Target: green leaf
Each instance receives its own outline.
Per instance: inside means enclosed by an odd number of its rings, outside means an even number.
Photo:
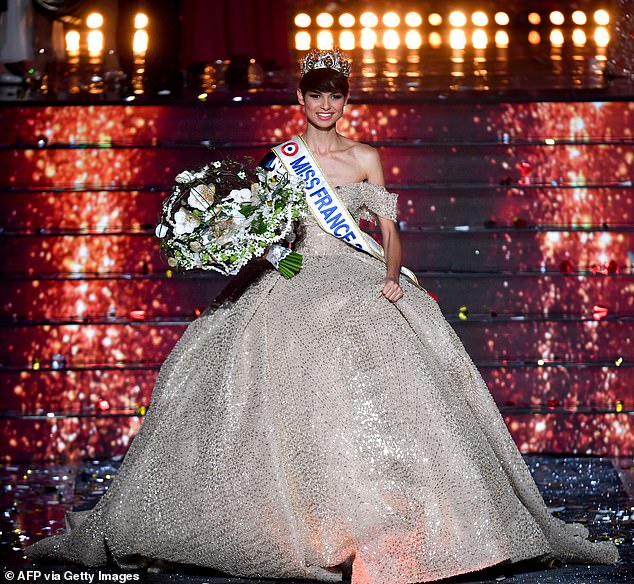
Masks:
[[[246,205],[241,205],[240,207],[240,211],[244,216],[248,218],[249,217],[257,210],[259,206],[255,205],[248,204]]]

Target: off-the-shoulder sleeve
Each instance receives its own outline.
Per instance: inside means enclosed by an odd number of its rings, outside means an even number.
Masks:
[[[376,215],[395,221],[397,220],[397,208],[398,194],[389,192],[384,186],[371,183],[362,183],[361,187],[363,195],[363,203],[361,217],[377,224]]]

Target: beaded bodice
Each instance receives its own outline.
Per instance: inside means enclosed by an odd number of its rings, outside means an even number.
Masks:
[[[357,223],[361,218],[376,222],[377,215],[396,221],[398,195],[389,192],[384,186],[366,182],[356,182],[337,187],[337,192]],[[296,247],[297,251],[305,255],[332,255],[344,253],[357,253],[352,247],[334,237],[322,229],[310,213],[300,225]]]

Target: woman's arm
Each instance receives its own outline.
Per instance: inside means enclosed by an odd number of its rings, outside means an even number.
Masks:
[[[403,291],[399,284],[399,279],[402,255],[402,250],[400,238],[396,223],[389,219],[378,216],[379,227],[381,231],[387,269],[386,275],[381,292],[385,297],[392,302],[396,302],[403,297]],[[384,176],[380,159],[378,152],[373,148],[369,147],[364,151],[368,182],[384,186]]]
[[[401,265],[402,249],[399,234],[395,222],[386,218],[378,217],[379,225],[381,230],[386,262],[387,270],[386,276],[383,282],[382,294],[391,302],[395,302],[403,297],[403,291],[399,284],[399,278]]]

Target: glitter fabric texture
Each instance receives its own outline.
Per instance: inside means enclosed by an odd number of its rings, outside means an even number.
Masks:
[[[551,515],[480,374],[433,297],[401,278],[405,297],[393,305],[380,294],[385,265],[328,235],[309,216],[300,230],[297,251],[304,255],[304,267],[290,281],[268,270],[237,299],[205,312],[189,325],[160,369],[147,416],[110,488],[91,511],[67,514],[68,532],[39,541],[27,549],[27,557],[66,560],[93,566],[104,565],[110,554],[120,567],[136,568],[156,559],[207,566],[233,575],[252,577],[310,578],[325,581],[341,581],[341,564],[353,557],[352,584],[400,584],[431,581],[505,562],[539,557],[586,563],[614,563],[620,558],[613,542],[589,542],[587,529],[579,523],[567,524]],[[367,211],[395,220],[397,198],[378,185],[355,183],[339,187],[339,193],[357,220]]]

